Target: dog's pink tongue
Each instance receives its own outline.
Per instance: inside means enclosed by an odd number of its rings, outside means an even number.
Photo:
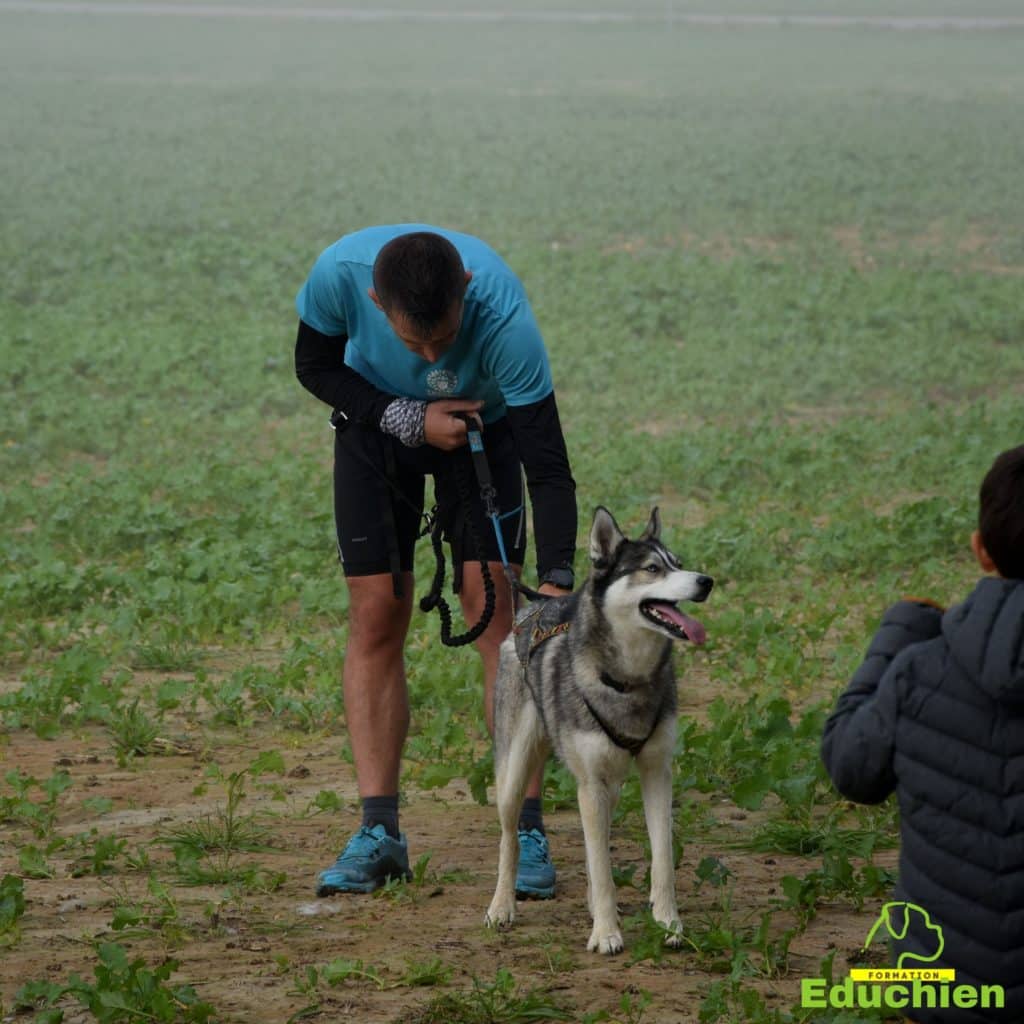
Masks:
[[[663,615],[680,627],[691,642],[699,645],[704,643],[706,639],[706,631],[702,624],[697,620],[685,614],[672,604],[658,602],[657,606]]]

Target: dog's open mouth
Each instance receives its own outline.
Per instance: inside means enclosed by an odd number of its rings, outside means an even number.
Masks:
[[[641,614],[677,638],[688,640],[696,644],[704,644],[706,637],[705,629],[699,621],[681,612],[675,604],[664,600],[649,600],[640,603]]]

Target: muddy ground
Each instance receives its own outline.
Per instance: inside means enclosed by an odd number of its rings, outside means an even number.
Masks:
[[[64,982],[73,971],[92,979],[95,940],[119,942],[152,965],[171,955],[181,963],[173,980],[191,983],[223,1021],[284,1023],[305,1009],[302,1020],[413,1022],[439,994],[472,992],[474,982],[493,984],[500,967],[510,971],[520,991],[541,990],[576,1017],[607,1010],[610,1020],[624,1020],[623,995],[637,1007],[644,991],[651,996],[643,1022],[693,1022],[710,984],[722,975],[693,951],[667,952],[660,962],[632,960],[629,950],[644,941],[643,924],[626,925],[627,953],[610,960],[585,951],[589,930],[581,827],[575,810],[548,814],[548,831],[560,878],[557,900],[523,904],[515,930],[496,935],[482,926],[495,878],[498,831],[493,806],[481,807],[459,779],[442,790],[408,792],[401,816],[413,863],[430,854],[421,880],[382,895],[314,898],[314,875],[334,858],[359,820],[352,768],[342,760],[343,735],[307,736],[263,727],[215,732],[188,721],[168,719],[163,752],[119,766],[106,731],[90,727],[45,741],[23,730],[0,740],[0,775],[15,767],[41,780],[64,768],[73,782],[59,799],[54,835],[72,837],[93,829],[128,841],[107,874],[76,876],[75,857],[64,848],[48,858],[55,877],[25,880],[26,907],[16,944],[0,951],[0,998],[11,1020],[12,995],[25,980]],[[687,844],[676,878],[684,922],[705,922],[718,912],[724,891],[695,884],[695,869],[704,856],[718,856],[733,873],[732,920],[754,922],[781,897],[780,878],[817,868],[815,861],[737,850],[728,838],[753,828],[752,816],[725,802],[711,808],[719,827]],[[226,809],[226,787],[208,775],[214,761],[226,775],[245,768],[260,752],[277,749],[284,757],[285,773],[250,781],[236,813],[268,828],[263,850],[233,854],[229,866],[257,866],[265,873],[247,884],[184,885],[165,839],[190,822],[217,822]],[[789,1008],[798,998],[800,977],[815,974],[822,955],[837,947],[837,975],[864,938],[873,910],[827,905],[792,946],[788,972],[781,977],[751,981],[774,1006]],[[18,851],[27,844],[46,845],[16,820],[0,824],[0,874],[18,870]],[[338,959],[359,960],[378,975],[309,986],[307,971]],[[628,828],[614,836],[614,863],[644,878],[643,850]],[[449,973],[443,984],[426,987],[403,984],[410,964],[438,961]],[[623,917],[640,914],[647,903],[643,889],[625,884],[618,892]],[[110,924],[119,903],[145,911],[139,927],[115,933]],[[313,814],[311,803],[324,789],[339,794],[342,808]],[[172,901],[162,907],[147,886],[151,875],[164,881]],[[682,712],[699,714],[704,696],[691,692]],[[113,801],[102,814],[83,803],[93,796]],[[793,923],[780,911],[771,923],[780,932]],[[149,866],[128,863],[140,850],[149,854]],[[95,1019],[69,1007],[66,1021]]]

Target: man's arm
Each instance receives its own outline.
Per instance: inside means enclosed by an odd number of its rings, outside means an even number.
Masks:
[[[577,511],[574,480],[572,476],[553,391],[539,402],[507,407],[507,415],[525,472],[533,511],[538,577],[541,581],[550,570],[558,568],[572,569],[577,526]]]
[[[295,366],[297,378],[306,389],[333,409],[342,411],[347,419],[379,428],[387,407],[398,397],[381,391],[344,362],[344,351],[347,340],[347,335],[333,336],[324,335],[300,319],[295,348]]]
[[[862,663],[825,725],[822,746],[822,758],[837,790],[849,799],[866,804],[880,803],[894,790],[896,783],[892,765],[893,743],[904,673],[910,659],[912,645],[932,639],[941,632],[941,609],[905,599],[895,604],[887,611]]]
[[[451,450],[466,444],[466,427],[462,420],[452,417],[454,412],[477,412],[483,403],[466,400],[441,400],[429,403],[415,399],[402,398],[380,390],[344,363],[345,335],[334,336],[324,335],[300,319],[295,350],[296,375],[304,387],[335,410],[340,410],[345,418],[373,427],[394,437],[410,448],[429,443],[443,450]]]

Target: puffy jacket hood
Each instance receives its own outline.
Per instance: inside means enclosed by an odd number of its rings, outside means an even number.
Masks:
[[[964,602],[949,609],[943,617],[942,630],[953,660],[991,697],[1003,703],[1024,706],[1024,581],[993,578],[983,578]]]

